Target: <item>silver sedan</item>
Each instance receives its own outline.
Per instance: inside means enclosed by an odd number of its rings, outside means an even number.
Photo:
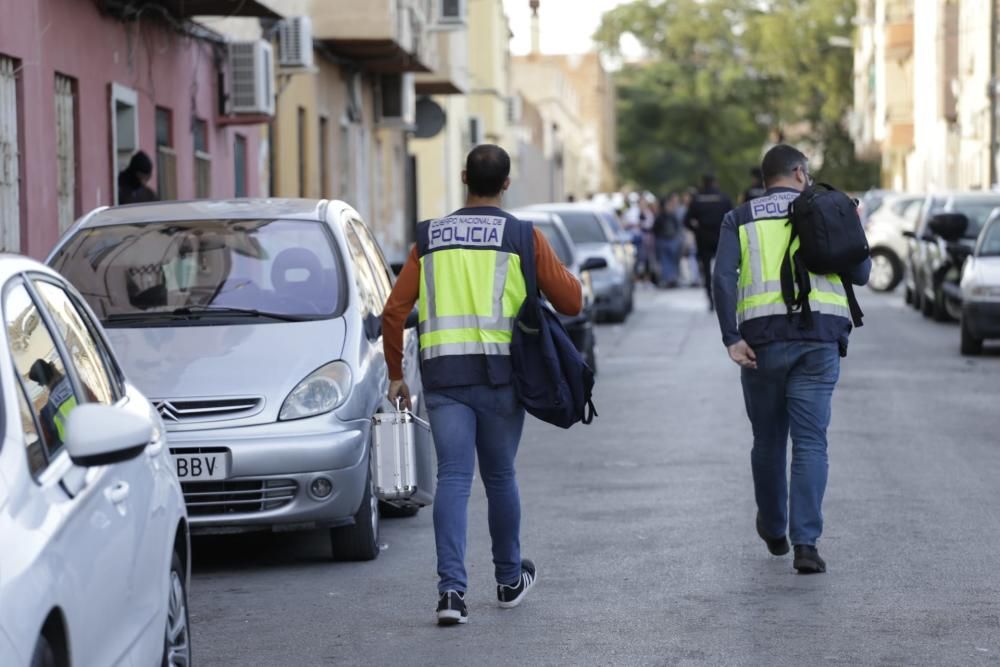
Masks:
[[[48,262],[76,285],[102,321],[131,378],[154,401],[167,426],[171,452],[184,491],[193,532],[224,532],[278,528],[329,528],[335,558],[366,561],[378,556],[379,504],[373,492],[370,450],[371,417],[382,407],[388,383],[382,348],[380,315],[394,279],[376,241],[356,211],[340,201],[252,200],[157,203],[98,210],[83,218],[53,251]],[[406,331],[407,356],[415,359],[416,332]],[[409,387],[420,388],[418,367],[407,368]]]

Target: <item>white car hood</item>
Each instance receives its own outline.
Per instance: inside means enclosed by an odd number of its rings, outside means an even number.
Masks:
[[[343,318],[328,320],[209,326],[125,328],[108,328],[107,334],[129,380],[151,399],[179,399],[219,397],[264,397],[265,409],[257,416],[259,421],[273,421],[289,392],[313,370],[342,356],[346,327]]]
[[[975,271],[973,277],[974,282],[979,285],[992,286],[1000,286],[1000,257],[978,257],[975,261]]]

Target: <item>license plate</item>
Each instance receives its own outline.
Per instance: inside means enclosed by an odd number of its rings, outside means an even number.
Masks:
[[[224,480],[228,478],[228,456],[224,453],[217,453],[213,454],[173,454],[174,463],[177,476],[180,481],[201,481]]]

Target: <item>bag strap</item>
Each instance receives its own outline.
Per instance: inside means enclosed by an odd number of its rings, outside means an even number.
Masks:
[[[537,268],[535,262],[534,228],[532,223],[528,221],[521,221],[521,267],[526,287],[525,310],[534,320],[525,324],[520,319],[517,323],[526,333],[537,334],[537,330],[528,330],[531,326],[540,327],[540,314],[539,289],[537,283]]]
[[[582,424],[587,425],[592,424],[593,418],[599,416],[594,405],[592,398],[588,396],[587,398],[587,402],[584,408],[584,412],[581,421]]]
[[[851,320],[855,327],[859,328],[863,326],[863,319],[864,315],[856,296],[853,284],[848,275],[844,274],[840,274],[841,279],[847,298],[851,316]]]

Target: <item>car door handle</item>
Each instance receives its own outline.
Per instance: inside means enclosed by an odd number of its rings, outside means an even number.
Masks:
[[[105,489],[105,497],[112,503],[118,505],[122,503],[128,498],[130,490],[129,484],[123,481],[119,481]]]

